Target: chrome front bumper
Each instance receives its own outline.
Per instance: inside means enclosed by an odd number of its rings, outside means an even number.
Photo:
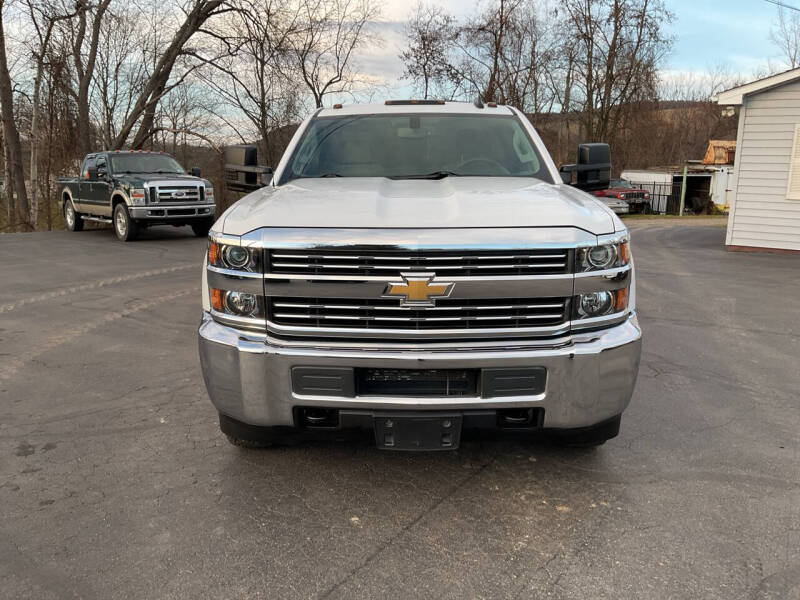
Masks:
[[[214,204],[197,204],[177,205],[149,204],[151,205],[133,206],[129,206],[129,211],[132,218],[146,220],[183,219],[202,218],[213,217],[215,213],[216,207]]]
[[[396,350],[296,347],[275,345],[214,321],[208,313],[204,313],[199,332],[199,348],[202,370],[208,392],[214,406],[223,414],[248,424],[268,426],[294,426],[293,407],[298,406],[328,407],[342,409],[409,410],[452,410],[544,407],[544,428],[578,428],[594,425],[622,413],[630,402],[638,372],[641,348],[641,331],[635,313],[622,323],[604,330],[573,335],[568,343],[555,347],[540,347],[496,349],[466,348],[455,350]],[[537,395],[494,398],[450,398],[365,396],[347,397],[297,395],[292,389],[291,370],[294,366],[391,368],[396,369],[416,369],[546,367],[547,377],[545,392]]]

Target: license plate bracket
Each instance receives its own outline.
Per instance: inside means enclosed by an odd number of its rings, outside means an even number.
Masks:
[[[462,415],[458,413],[376,413],[373,418],[376,443],[378,447],[382,449],[415,451],[426,450],[453,450],[459,447],[462,424]]]

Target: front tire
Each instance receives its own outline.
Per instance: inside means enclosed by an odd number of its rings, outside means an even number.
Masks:
[[[120,203],[115,206],[113,214],[113,224],[115,233],[118,239],[123,242],[127,242],[135,240],[138,234],[139,229],[135,221],[131,218],[126,206],[124,203]]]
[[[562,446],[578,448],[589,448],[599,446],[618,435],[620,429],[621,419],[621,414],[595,426],[577,429],[556,430],[552,433],[554,441],[558,444]]]
[[[250,425],[231,418],[219,412],[219,423],[220,429],[230,443],[235,446],[246,449],[255,449],[266,448],[280,443],[281,437],[277,432],[275,428]]]
[[[191,227],[195,235],[195,236],[203,238],[208,236],[208,234],[213,224],[213,219],[204,219],[191,223]]]
[[[69,199],[64,202],[64,217],[66,224],[68,230],[72,232],[78,232],[83,230],[84,221],[80,215],[75,210],[72,201]]]

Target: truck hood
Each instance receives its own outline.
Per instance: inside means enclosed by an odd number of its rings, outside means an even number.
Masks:
[[[233,235],[241,235],[262,227],[397,228],[576,227],[597,235],[615,232],[614,214],[590,195],[565,185],[555,185],[529,178],[499,177],[448,177],[440,180],[392,180],[384,178],[334,178],[294,180],[281,186],[264,188],[248,195],[225,212],[214,229]]]

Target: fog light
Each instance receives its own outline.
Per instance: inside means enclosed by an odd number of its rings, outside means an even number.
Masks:
[[[225,246],[223,253],[224,262],[229,266],[238,269],[245,267],[249,263],[250,257],[249,251],[247,249],[240,246]]]
[[[250,316],[256,312],[257,306],[256,296],[252,294],[234,291],[228,291],[225,296],[225,308],[232,313],[241,316]]]
[[[614,307],[613,297],[611,293],[606,291],[602,291],[585,294],[581,296],[578,309],[579,313],[582,317],[593,317],[605,315],[611,312]]]

